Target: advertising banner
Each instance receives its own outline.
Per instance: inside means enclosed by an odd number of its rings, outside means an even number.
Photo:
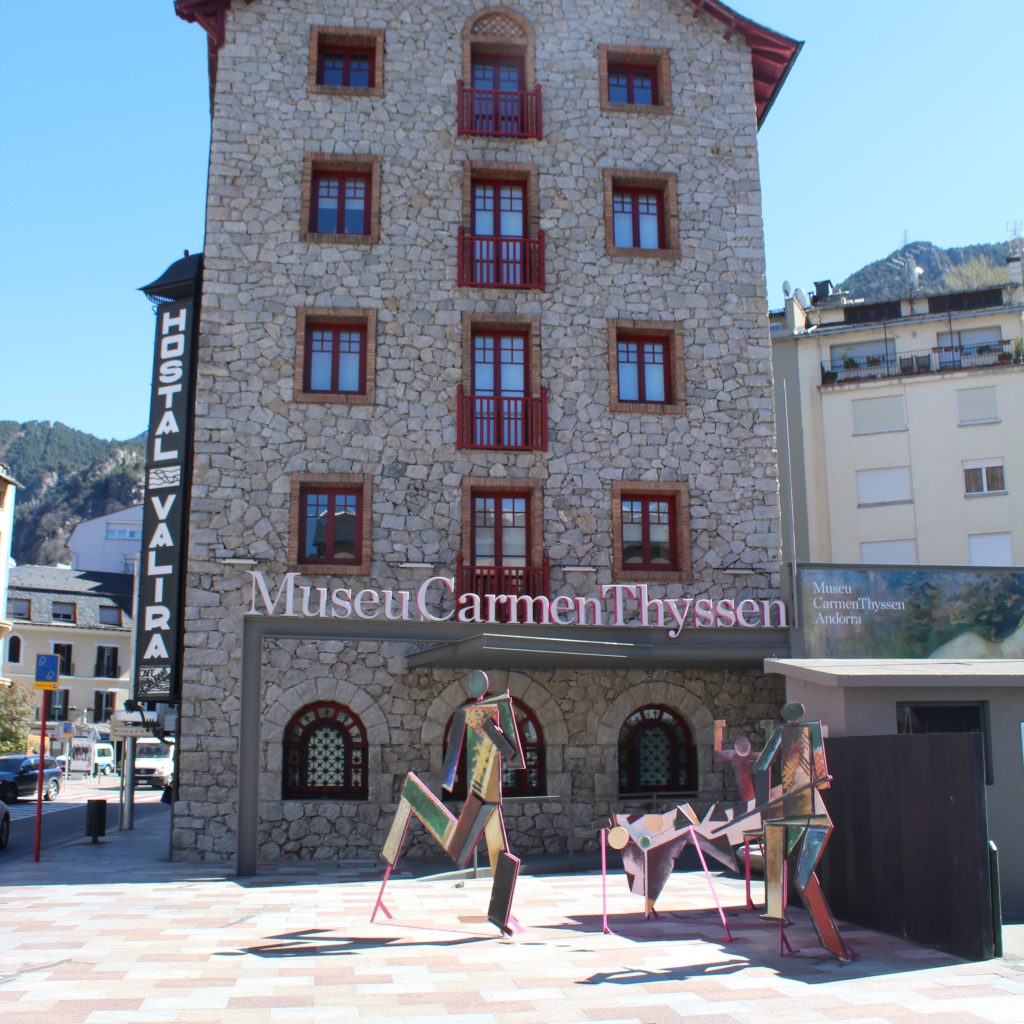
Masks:
[[[191,423],[194,351],[196,335],[192,300],[170,302],[158,307],[156,342],[147,456],[143,525],[143,545],[139,584],[139,611],[136,627],[136,700],[176,703],[180,692],[180,651],[184,556],[186,545],[188,488],[191,474]]]
[[[1024,658],[1024,571],[998,568],[940,568],[810,565],[800,567],[798,585],[805,658],[918,658],[995,659]]]

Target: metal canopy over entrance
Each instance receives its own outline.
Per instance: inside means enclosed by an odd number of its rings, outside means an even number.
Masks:
[[[760,668],[766,659],[783,657],[789,653],[788,628],[738,629],[689,628],[672,640],[667,629],[628,627],[489,627],[487,633],[480,633],[478,626],[448,622],[374,621],[247,615],[243,620],[238,759],[238,810],[236,870],[239,876],[256,874],[258,859],[259,789],[259,757],[262,710],[262,648],[266,639],[373,641],[427,646],[406,656],[409,670],[434,667],[627,669],[658,667],[676,670],[701,667],[730,668]]]

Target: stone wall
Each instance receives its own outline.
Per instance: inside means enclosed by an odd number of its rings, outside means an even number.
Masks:
[[[235,853],[238,687],[244,576],[224,557],[251,557],[268,574],[287,571],[294,474],[354,474],[373,478],[370,582],[383,588],[404,582],[403,562],[430,563],[449,574],[461,547],[459,488],[467,476],[541,481],[543,547],[555,565],[592,565],[599,581],[612,578],[612,481],[687,482],[694,579],[651,584],[652,596],[691,593],[778,597],[778,491],[750,51],[741,36],[677,0],[640,0],[623,4],[544,0],[514,7],[532,25],[544,120],[543,140],[492,140],[455,135],[456,81],[462,74],[462,27],[482,6],[458,0],[378,4],[261,0],[231,6],[219,62],[211,147],[187,598],[180,786],[173,840],[176,856],[222,859]],[[462,314],[502,315],[539,323],[540,377],[549,397],[549,451],[515,453],[456,449],[455,393],[463,375]],[[455,251],[467,161],[535,165],[539,224],[547,239],[547,288],[544,292],[458,288]],[[267,706],[275,724],[305,687],[325,697],[353,686],[376,704],[394,732],[381,756],[380,798],[386,806],[401,769],[438,755],[435,742],[410,727],[426,698],[410,694],[401,651],[366,648],[337,660],[324,646],[267,674]],[[373,310],[377,329],[374,405],[294,402],[296,321],[305,308]],[[685,409],[671,414],[611,412],[607,328],[612,319],[679,323],[684,345]],[[379,242],[368,246],[301,239],[303,162],[310,153],[378,158],[380,182]],[[603,171],[612,168],[670,174],[677,180],[678,259],[653,259],[605,253]],[[592,719],[580,691],[613,700],[639,680],[533,673],[563,717],[566,737],[557,778],[575,794],[598,778],[614,744]],[[280,804],[269,745],[261,788],[265,855],[334,855],[346,835],[362,850],[378,843],[377,807],[324,806],[310,816],[325,837],[299,843],[289,837],[309,810]],[[320,25],[384,30],[383,95],[341,96],[309,91],[309,30]],[[668,48],[673,109],[665,115],[602,111],[598,93],[598,49],[606,44]],[[762,716],[752,679],[687,672],[642,677],[707,701],[698,732],[706,749],[707,724],[720,707],[752,721]],[[568,593],[594,584],[554,569],[553,590]],[[565,800],[535,812],[564,825]],[[607,810],[595,790],[584,815]],[[542,844],[540,822],[522,828]],[[360,583],[334,571],[335,587]],[[455,686],[453,675],[430,686]]]
[[[260,859],[338,859],[376,856],[384,842],[407,770],[413,771],[440,796],[444,732],[453,711],[467,700],[463,671],[429,670],[392,676],[387,663],[402,650],[398,645],[277,640],[268,642],[264,651],[260,786]],[[505,813],[511,846],[519,854],[594,848],[595,829],[610,813],[671,806],[671,799],[622,800],[617,796],[619,729],[632,710],[651,703],[671,706],[686,719],[698,748],[699,790],[689,799],[696,807],[739,798],[731,768],[712,759],[713,720],[724,717],[729,723],[728,740],[743,732],[758,744],[761,719],[776,718],[783,698],[780,680],[737,671],[632,672],[490,671],[492,693],[507,689],[537,717],[544,740],[547,783],[544,796],[506,799]],[[357,713],[366,727],[369,741],[370,787],[368,802],[281,800],[282,741],[285,724],[303,705],[323,699],[340,701]],[[409,856],[439,856],[439,849],[415,821],[405,850]]]

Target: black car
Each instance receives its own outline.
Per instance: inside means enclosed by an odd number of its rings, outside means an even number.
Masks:
[[[0,760],[0,800],[11,803],[21,796],[33,796],[37,793],[39,764],[39,757],[35,755],[1,755]],[[62,775],[61,769],[53,758],[45,756],[43,768],[43,797],[49,801],[55,800],[60,791]]]

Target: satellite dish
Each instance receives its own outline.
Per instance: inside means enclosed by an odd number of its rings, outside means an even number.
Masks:
[[[806,309],[809,304],[806,294],[800,287],[795,290],[794,296],[796,300],[802,308]]]
[[[782,290],[785,298],[789,298],[792,292],[792,289],[789,281],[785,279],[782,285]]]

